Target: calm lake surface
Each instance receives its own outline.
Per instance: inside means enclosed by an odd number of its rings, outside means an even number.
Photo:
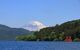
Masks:
[[[0,50],[80,50],[80,43],[78,42],[33,42],[19,41],[0,41]]]

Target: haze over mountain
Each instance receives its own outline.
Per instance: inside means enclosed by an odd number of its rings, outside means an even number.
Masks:
[[[0,40],[15,40],[16,36],[24,34],[29,34],[30,32],[31,31],[21,28],[13,28],[0,24]]]

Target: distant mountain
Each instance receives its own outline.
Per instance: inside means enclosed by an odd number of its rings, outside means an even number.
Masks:
[[[0,24],[0,40],[15,40],[16,36],[22,35],[23,34],[27,34],[32,33],[30,31],[22,28],[13,28]]]
[[[44,28],[48,27],[41,22],[39,21],[32,21],[31,23],[25,25],[27,26],[24,26],[26,30],[27,29],[31,31],[38,31],[43,28]]]

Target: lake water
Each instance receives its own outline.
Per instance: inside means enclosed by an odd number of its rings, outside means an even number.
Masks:
[[[19,41],[0,41],[0,50],[80,50],[80,43],[78,42],[33,42]]]

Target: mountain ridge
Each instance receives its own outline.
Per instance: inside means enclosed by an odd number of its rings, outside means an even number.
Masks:
[[[31,33],[30,31],[23,28],[12,28],[8,26],[0,24],[0,40],[15,40],[16,36],[24,34],[28,34]]]
[[[65,41],[70,42],[75,41],[76,42],[80,42],[80,19],[76,19],[78,20],[74,20],[66,22],[65,22],[59,25],[57,23],[55,26],[49,27],[44,28],[39,31],[33,32],[35,33],[31,35],[19,36],[17,38],[18,40],[31,41]],[[23,39],[23,37],[24,37],[24,38]]]

